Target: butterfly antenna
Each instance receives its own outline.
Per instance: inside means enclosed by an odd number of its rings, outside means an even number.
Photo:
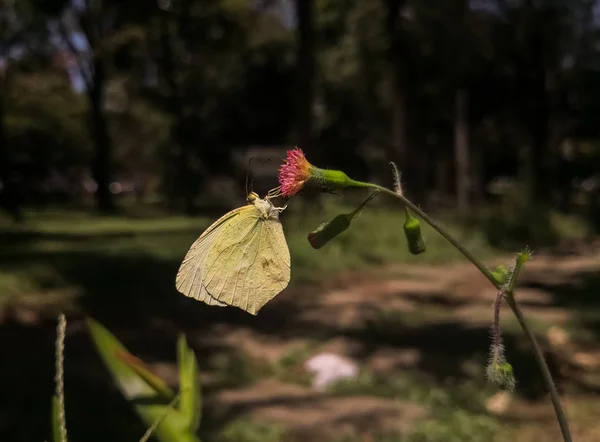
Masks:
[[[248,197],[249,193],[249,188],[248,184],[249,176],[251,169],[251,164],[254,157],[250,157],[248,162],[246,179],[245,186],[246,194]]]
[[[268,158],[262,163],[261,168],[264,167],[267,162],[271,161],[271,158]],[[250,183],[250,187],[253,188],[253,184],[256,178],[254,175]]]

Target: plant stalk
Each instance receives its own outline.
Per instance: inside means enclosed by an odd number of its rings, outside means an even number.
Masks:
[[[533,348],[535,357],[542,373],[543,378],[547,388],[548,388],[557,419],[559,423],[564,442],[572,442],[572,438],[570,432],[566,415],[561,405],[558,393],[545,359],[534,334],[528,326],[523,315],[514,298],[512,289],[516,281],[516,275],[513,275],[511,287],[509,292],[494,278],[492,274],[483,263],[466,249],[441,226],[439,225],[418,207],[402,195],[384,187],[375,184],[356,181],[352,180],[352,185],[359,187],[366,187],[375,189],[394,197],[398,199],[426,222],[468,259],[492,284],[496,288],[506,293],[506,300],[518,321],[522,329],[530,341]]]
[[[570,432],[567,417],[561,405],[557,389],[540,347],[534,334],[526,323],[523,313],[516,302],[513,293],[506,292],[506,298],[507,302],[518,321],[522,329],[530,341],[533,348],[535,357],[542,373],[543,378],[550,394],[551,399],[564,441],[567,442],[572,442],[572,438]]]

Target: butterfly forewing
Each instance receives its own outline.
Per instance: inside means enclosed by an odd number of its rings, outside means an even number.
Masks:
[[[226,222],[240,213],[243,209],[251,206],[245,206],[229,212],[220,218],[207,228],[197,240],[192,245],[186,255],[179,269],[176,279],[176,287],[178,291],[187,296],[206,303],[209,305],[226,306],[226,304],[214,299],[206,290],[202,283],[202,268],[209,250],[215,240],[227,225]]]
[[[290,278],[290,264],[289,253],[280,222],[274,218],[263,218],[257,208],[253,213],[248,212],[248,221],[240,222],[230,230],[231,236],[226,238],[225,232],[221,233],[205,260],[203,284],[212,297],[224,303],[242,308],[250,313],[255,314],[270,300],[287,286]]]

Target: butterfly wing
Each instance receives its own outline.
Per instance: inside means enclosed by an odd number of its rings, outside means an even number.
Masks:
[[[192,245],[186,255],[178,271],[176,279],[176,287],[178,291],[187,296],[206,303],[209,305],[226,306],[226,304],[220,302],[211,296],[202,284],[202,271],[208,252],[221,232],[227,228],[228,223],[246,209],[250,208],[254,208],[254,206],[247,205],[229,212],[220,218],[207,228]]]
[[[286,287],[290,279],[290,256],[281,224],[277,218],[262,218],[258,209],[246,211],[233,222],[227,232],[222,231],[207,255],[204,265],[202,283],[213,298],[229,305],[238,307],[252,314],[256,315],[260,309]]]

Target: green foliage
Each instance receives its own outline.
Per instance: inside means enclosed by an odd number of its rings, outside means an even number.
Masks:
[[[306,386],[310,386],[312,378],[312,375],[304,369],[304,364],[310,357],[315,349],[310,345],[309,345],[295,347],[285,354],[274,364],[273,371],[273,375],[279,380],[285,382],[290,382]]]
[[[84,121],[85,102],[71,90],[68,80],[63,73],[52,71],[19,74],[14,80],[7,101],[5,119],[7,142],[12,147],[9,152],[11,162],[28,184],[38,183],[51,177],[53,173],[59,171],[67,176],[80,174],[80,169],[88,164],[90,155],[90,140]]]
[[[436,385],[426,377],[419,374],[407,372],[384,378],[375,376],[368,372],[362,372],[358,379],[341,381],[332,387],[332,391],[338,394],[374,395],[425,404],[429,410],[427,416],[416,421],[406,434],[396,436],[392,435],[374,439],[378,441],[438,442],[447,441],[489,441],[500,431],[501,427],[497,419],[486,414],[483,409],[482,402],[485,396],[484,389],[474,383]]]
[[[92,291],[101,290],[131,298],[131,284],[135,284],[142,293],[154,293],[156,298],[173,289],[167,269],[174,271],[191,243],[210,222],[209,218],[199,219],[153,213],[151,217],[135,215],[130,217],[112,216],[97,217],[85,212],[48,212],[27,212],[28,223],[22,226],[0,221],[3,245],[0,255],[4,256],[0,269],[0,303],[11,302],[60,307],[61,310],[76,303],[79,295]],[[423,234],[428,237],[429,252],[415,257],[407,252],[405,239],[397,235],[399,213],[373,205],[353,221],[354,226],[327,246],[317,251],[306,241],[306,233],[322,220],[341,212],[351,211],[353,207],[332,204],[321,213],[291,213],[281,218],[294,262],[293,283],[321,280],[323,275],[346,270],[371,268],[379,264],[399,262],[440,263],[459,259],[460,255],[427,225],[423,225]],[[483,257],[492,257],[495,251],[485,244],[480,234],[474,234],[473,230],[455,226],[449,220],[445,224],[451,226],[451,231],[464,236],[464,243]],[[155,278],[149,279],[144,261],[167,264]],[[82,288],[73,291],[68,276],[75,271]],[[97,265],[102,265],[103,274],[96,272]]]
[[[492,246],[508,250],[526,243],[535,248],[549,247],[557,244],[559,237],[555,227],[552,222],[550,213],[545,209],[539,206],[507,204],[489,210],[484,220],[484,228],[488,241]]]
[[[109,370],[114,381],[124,396],[133,406],[140,417],[148,427],[160,421],[154,433],[161,442],[200,442],[194,433],[200,422],[191,420],[199,417],[196,400],[188,396],[185,401],[182,409],[172,409],[170,403],[164,399],[164,392],[169,389],[164,385],[156,389],[155,384],[165,384],[149,372],[142,376],[131,365],[141,365],[141,361],[132,356],[109,331],[93,319],[88,319],[88,325],[93,341],[100,356]],[[193,354],[187,351],[185,344],[179,344],[186,367],[181,370],[182,376],[181,383],[187,386],[188,394],[198,389],[192,387],[189,376],[195,373],[188,358],[194,358]],[[155,377],[151,383],[147,381],[147,377]]]
[[[226,425],[222,431],[217,441],[220,442],[282,442],[286,432],[284,428],[273,424],[262,424],[253,422],[246,420],[236,420]]]
[[[246,385],[252,383],[265,376],[271,374],[271,368],[267,364],[252,358],[244,352],[240,351],[231,355],[225,354],[219,354],[214,356],[209,362],[210,368],[217,373],[216,380],[221,387],[236,387]]]
[[[191,433],[196,433],[199,427],[202,416],[202,407],[200,386],[199,379],[199,369],[195,355],[189,347],[183,334],[178,337],[177,350],[177,360],[179,369],[180,391],[180,400],[178,409],[187,421],[186,425]]]
[[[438,412],[431,418],[418,423],[408,436],[402,440],[408,442],[490,442],[502,428],[495,418],[483,414],[475,413],[454,406],[444,412]]]

